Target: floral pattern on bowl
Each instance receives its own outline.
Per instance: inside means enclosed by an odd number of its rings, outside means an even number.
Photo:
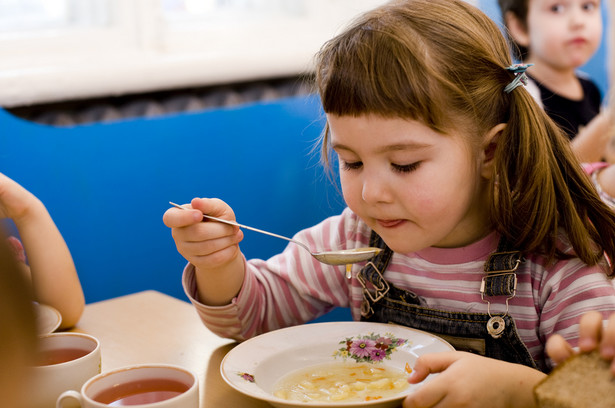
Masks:
[[[237,374],[245,380],[249,382],[254,383],[255,381],[254,375],[248,373],[242,372],[238,372]]]
[[[345,360],[351,358],[358,362],[378,363],[386,359],[390,361],[391,355],[395,350],[398,347],[408,343],[408,339],[398,338],[390,333],[385,333],[384,337],[375,333],[346,338],[338,343],[345,345],[333,353],[334,358],[340,357]]]

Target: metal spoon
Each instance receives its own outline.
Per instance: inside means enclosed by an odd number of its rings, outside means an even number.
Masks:
[[[289,241],[302,247],[308,251],[314,258],[323,263],[333,265],[346,265],[367,260],[381,252],[381,248],[371,247],[365,247],[352,249],[318,252],[313,252],[305,243],[280,235],[226,220],[203,214],[203,221],[208,219],[246,229],[271,236]],[[172,202],[168,202],[173,206],[182,209],[188,209]]]

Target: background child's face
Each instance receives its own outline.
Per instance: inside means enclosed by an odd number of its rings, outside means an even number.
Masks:
[[[602,22],[600,4],[600,0],[530,0],[527,19],[527,30],[529,54],[528,60],[536,64],[547,65],[554,69],[575,69],[587,62],[599,47],[602,33]]]
[[[347,205],[384,239],[394,251],[406,253],[432,246],[455,247],[466,245],[482,237],[489,230],[485,179],[481,177],[481,162],[472,151],[464,135],[460,133],[445,135],[436,132],[418,121],[363,115],[358,117],[327,115],[331,133],[331,144],[338,156],[340,164],[340,178],[344,197]]]

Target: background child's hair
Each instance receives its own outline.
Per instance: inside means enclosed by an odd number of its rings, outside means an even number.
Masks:
[[[502,21],[506,23],[506,16],[509,12],[516,17],[520,24],[527,30],[527,18],[528,14],[529,0],[497,0],[501,11]],[[510,48],[514,58],[519,61],[522,61],[526,59],[529,51],[527,47],[517,44],[506,30],[508,39],[510,41],[511,47]]]
[[[361,16],[342,33],[325,44],[316,58],[316,82],[325,113],[342,116],[372,114],[387,118],[405,118],[419,121],[444,134],[453,129],[461,129],[472,137],[470,143],[478,149],[484,134],[499,123],[508,123],[497,141],[494,158],[495,174],[491,182],[492,203],[489,215],[495,229],[506,237],[518,249],[528,253],[542,253],[551,260],[564,256],[557,247],[557,235],[561,228],[565,231],[578,257],[590,266],[599,263],[604,251],[610,259],[615,259],[615,214],[600,200],[591,183],[570,149],[568,140],[522,86],[506,94],[503,88],[515,78],[506,68],[511,65],[508,44],[495,23],[478,9],[461,0],[407,0],[390,2]],[[324,162],[329,164],[329,131],[327,126],[323,132],[322,149]]]

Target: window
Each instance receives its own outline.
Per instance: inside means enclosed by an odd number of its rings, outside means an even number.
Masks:
[[[309,70],[312,58],[320,46],[356,14],[383,3],[382,0],[33,0],[0,0],[0,106],[11,107],[66,100],[125,94],[296,75]]]

